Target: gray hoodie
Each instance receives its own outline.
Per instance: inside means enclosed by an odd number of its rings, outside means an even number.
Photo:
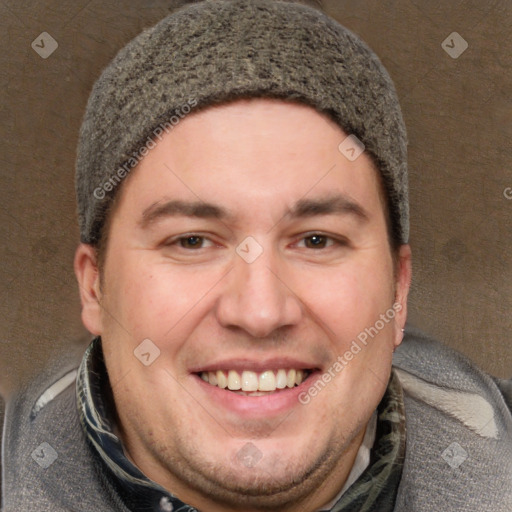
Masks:
[[[406,512],[425,511],[512,512],[512,382],[495,380],[479,370],[465,357],[415,331],[408,330],[404,341],[395,354],[394,369],[403,387],[406,423],[406,455],[394,511]],[[7,404],[3,442],[3,512],[20,512],[36,510],[40,512],[130,512],[121,500],[111,479],[87,442],[77,411],[75,381],[79,360],[60,360],[51,366]],[[331,512],[344,511],[335,505]]]

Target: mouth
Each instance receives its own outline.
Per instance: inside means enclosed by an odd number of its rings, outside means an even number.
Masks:
[[[299,360],[292,357],[274,357],[264,358],[260,357],[258,361],[253,358],[233,358],[215,361],[188,369],[202,395],[215,407],[224,411],[230,419],[236,423],[242,418],[246,420],[255,420],[281,418],[283,414],[288,414],[294,408],[303,406],[298,396],[322,374],[321,366],[317,366],[314,361]]]
[[[250,370],[245,370],[239,371],[231,369],[222,369],[211,371],[204,371],[196,373],[203,381],[212,386],[243,396],[249,396],[256,397],[270,395],[300,386],[306,380],[314,373],[314,369],[281,368],[276,370],[269,369],[262,372],[257,372]]]

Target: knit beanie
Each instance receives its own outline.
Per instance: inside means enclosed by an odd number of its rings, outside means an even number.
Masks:
[[[409,224],[406,133],[394,85],[378,58],[358,37],[319,10],[297,3],[274,0],[206,0],[192,3],[170,14],[153,27],[144,31],[121,50],[95,83],[89,99],[79,137],[76,168],[76,187],[81,242],[98,244],[108,207],[122,181],[166,133],[191,112],[212,105],[244,98],[266,97],[304,103],[333,119],[349,137],[338,148],[350,159],[363,150],[371,156],[381,174],[388,200],[394,237],[402,243],[408,242]]]

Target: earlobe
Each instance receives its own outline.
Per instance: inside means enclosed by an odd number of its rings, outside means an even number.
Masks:
[[[404,244],[399,248],[398,259],[398,266],[396,278],[397,280],[396,284],[395,307],[396,312],[395,321],[395,347],[398,347],[402,341],[404,332],[403,331],[407,317],[407,300],[412,278],[412,255],[410,245]]]
[[[85,327],[94,335],[101,335],[102,331],[101,291],[100,286],[100,277],[97,262],[96,249],[92,246],[88,244],[80,244],[77,249],[75,254],[74,263],[75,274],[78,282],[82,308],[82,321]]]

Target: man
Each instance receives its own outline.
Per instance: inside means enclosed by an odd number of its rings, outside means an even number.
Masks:
[[[96,336],[77,368],[74,362],[50,370],[9,406],[5,442],[5,509],[139,511],[312,511],[512,510],[512,416],[500,386],[461,356],[411,330],[403,343],[412,260],[409,248],[405,130],[392,82],[375,55],[354,35],[318,11],[299,4],[267,0],[198,2],[176,12],[124,48],[94,86],[82,127],[77,160],[77,190],[81,239],[75,260],[85,326]]]

